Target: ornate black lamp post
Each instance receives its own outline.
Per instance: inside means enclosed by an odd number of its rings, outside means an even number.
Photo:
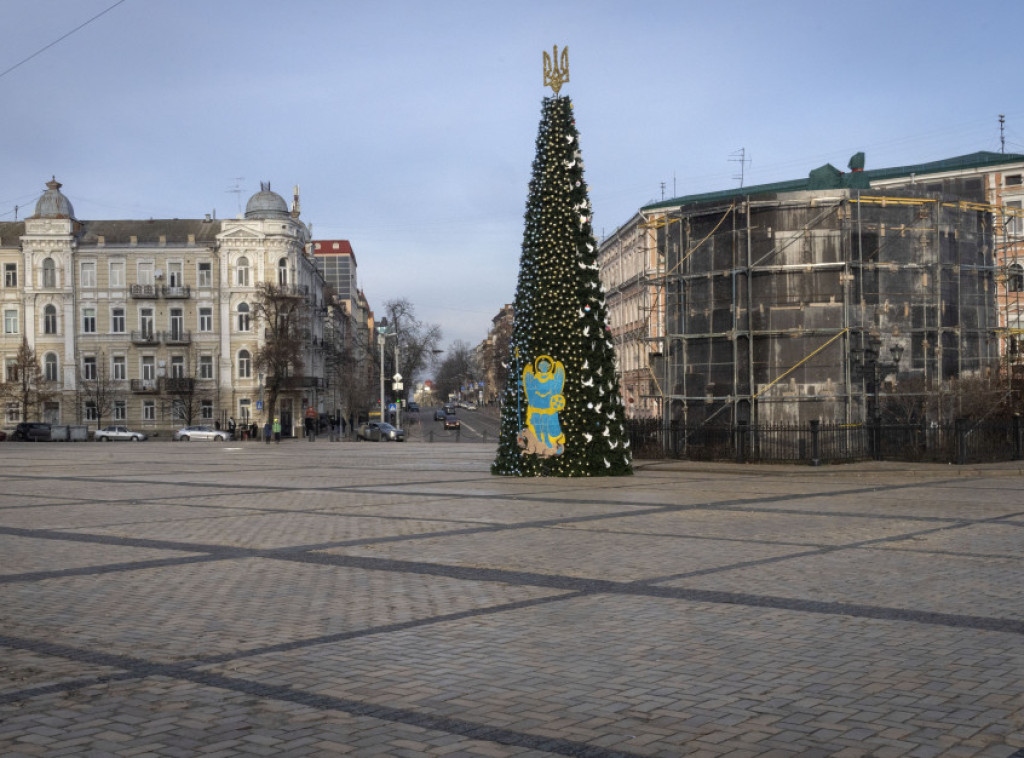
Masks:
[[[858,381],[865,380],[870,382],[870,390],[873,395],[873,407],[871,416],[872,426],[872,451],[875,459],[881,459],[881,410],[879,392],[882,379],[890,374],[897,374],[900,360],[904,351],[903,344],[895,343],[889,347],[892,361],[881,361],[881,338],[876,335],[870,335],[866,348],[854,348],[851,352],[851,365],[854,377]]]

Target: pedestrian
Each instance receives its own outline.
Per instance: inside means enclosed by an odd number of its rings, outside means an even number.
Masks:
[[[339,414],[340,428],[341,436],[344,437],[346,430],[346,422],[344,416]]]
[[[350,412],[348,421],[349,427],[350,432],[354,435],[355,431],[354,414]]]
[[[272,432],[272,423],[268,420],[264,426],[264,433],[265,443],[269,445],[271,440]]]
[[[279,419],[275,417],[273,424],[273,429],[275,444],[279,444],[281,437],[281,424]]]

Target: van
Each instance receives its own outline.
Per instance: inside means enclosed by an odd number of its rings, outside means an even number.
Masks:
[[[22,422],[17,425],[11,438],[16,441],[49,441],[51,434],[51,425],[46,423],[32,422]]]

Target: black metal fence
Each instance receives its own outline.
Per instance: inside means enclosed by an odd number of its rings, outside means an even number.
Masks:
[[[689,460],[782,463],[838,463],[869,459],[952,463],[961,464],[1024,459],[1024,427],[1019,416],[979,421],[961,419],[949,424],[825,424],[813,421],[806,425],[777,425],[689,426],[676,422],[666,425],[658,419],[632,420],[628,422],[631,446],[637,459],[677,458]]]

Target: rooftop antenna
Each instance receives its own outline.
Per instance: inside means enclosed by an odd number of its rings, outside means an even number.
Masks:
[[[242,211],[241,210],[240,198],[242,193],[242,190],[240,184],[246,178],[242,177],[235,177],[235,186],[231,189],[225,191],[228,193],[232,193],[236,194],[237,203],[238,209],[238,214],[240,215]]]
[[[1004,132],[1005,118],[1005,114],[999,114],[1000,133],[1001,153],[1005,153],[1005,136]]]
[[[745,175],[745,168],[746,164],[751,163],[752,159],[747,159],[745,153],[745,148],[740,148],[739,150],[731,154],[729,161],[740,163],[740,171],[739,175],[734,175],[732,179],[739,180],[739,186],[741,189],[744,185]]]
[[[661,200],[665,200],[665,188],[666,184],[663,180],[661,183],[660,181],[661,193]]]

